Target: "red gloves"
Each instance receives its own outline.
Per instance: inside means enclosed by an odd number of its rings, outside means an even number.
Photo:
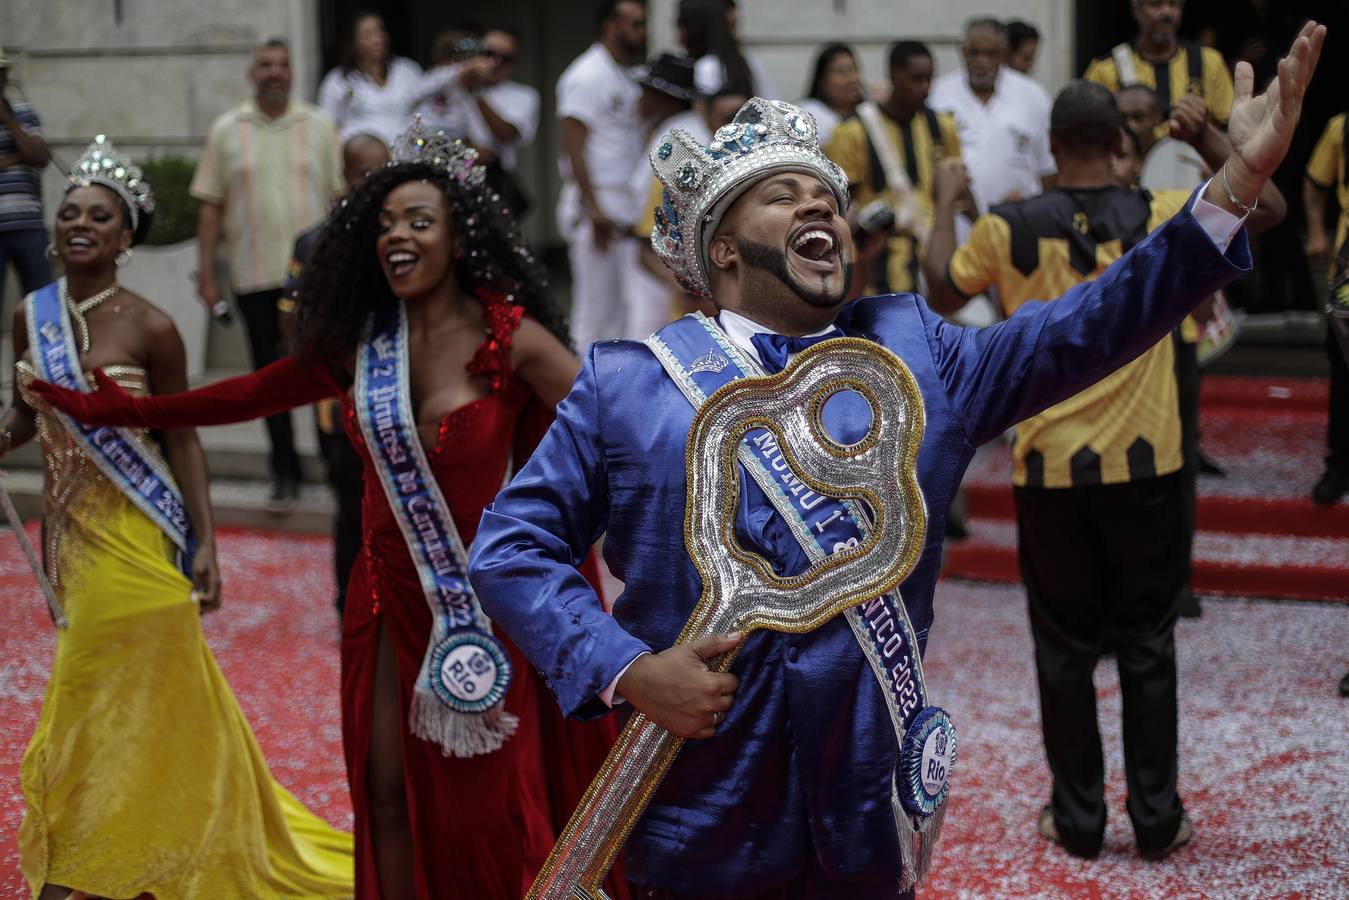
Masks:
[[[55,409],[87,424],[157,428],[191,427],[234,423],[265,417],[340,394],[338,386],[317,369],[302,364],[294,356],[288,356],[255,372],[180,393],[162,396],[138,397],[127,392],[99,369],[92,372],[98,391],[85,393],[59,387],[37,379],[31,388]]]

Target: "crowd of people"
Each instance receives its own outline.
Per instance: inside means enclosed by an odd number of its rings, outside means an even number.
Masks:
[[[676,24],[681,51],[647,56],[646,7],[638,0],[603,0],[592,42],[556,83],[561,195],[555,212],[571,265],[571,310],[560,309],[518,224],[535,206],[518,174],[519,151],[539,133],[540,93],[513,79],[521,35],[466,23],[435,40],[430,69],[395,54],[378,14],[355,17],[341,64],[322,80],[316,106],[293,97],[288,43],[268,39],[250,57],[251,97],[212,124],[197,171],[200,300],[219,315],[232,295],[247,327],[254,373],[187,391],[182,343],[169,319],[116,279],[154,214],[153,190],[135,164],[101,136],[71,170],[49,242],[37,182],[48,157],[36,109],[0,103],[0,265],[12,258],[26,296],[12,322],[17,389],[0,422],[0,456],[36,438],[46,459],[45,572],[66,612],[38,729],[22,763],[21,865],[39,900],[133,896],[523,897],[617,733],[610,710],[627,705],[691,742],[652,798],[606,888],[611,897],[910,897],[937,840],[946,787],[914,775],[933,753],[918,730],[954,759],[955,733],[944,711],[927,705],[921,672],[944,534],[959,533],[957,488],[976,447],[1011,431],[1020,564],[1028,596],[1051,795],[1033,829],[1077,857],[1096,856],[1105,830],[1104,775],[1091,672],[1109,654],[1120,666],[1129,814],[1142,856],[1164,859],[1196,835],[1178,788],[1175,619],[1202,612],[1188,582],[1196,503],[1199,360],[1231,331],[1223,288],[1251,269],[1247,237],[1282,221],[1287,205],[1270,177],[1285,156],[1326,31],[1308,24],[1267,86],[1211,49],[1179,40],[1180,0],[1131,0],[1139,31],[1053,97],[1031,76],[1041,35],[1032,25],[977,16],[963,28],[960,69],[940,74],[925,43],[896,41],[884,83],[868,86],[852,47],[821,47],[800,96],[784,94],[738,35],[734,0],[682,0]],[[928,421],[913,473],[926,501],[929,533],[902,591],[877,599],[917,677],[917,704],[907,701],[872,613],[840,615],[809,634],[739,633],[676,644],[701,588],[684,543],[685,443],[695,408],[722,383],[778,371],[811,344],[860,335],[891,349],[911,371]],[[343,745],[355,819],[355,840],[326,827],[276,784],[202,638],[197,614],[219,604],[221,588],[198,426],[266,418],[277,512],[293,507],[301,478],[289,411],[313,404],[337,504],[335,562],[341,619]],[[743,479],[735,535],[785,578],[866,535],[851,506],[799,507],[764,462],[762,479]],[[1349,270],[1345,216],[1330,235],[1323,212],[1330,192],[1349,210],[1344,115],[1331,119],[1306,171],[1307,252]],[[1349,373],[1332,337],[1330,454],[1314,500],[1333,505],[1349,492]],[[194,736],[103,752],[109,722],[134,714],[140,734]],[[862,440],[869,424],[845,403],[819,413],[839,441]],[[603,535],[603,557],[625,593],[604,599],[593,548]],[[996,324],[964,328],[954,318],[980,296]],[[1148,162],[1166,157],[1194,162],[1151,176]],[[709,661],[734,650],[733,673],[710,671]],[[168,698],[154,672],[178,672]]]

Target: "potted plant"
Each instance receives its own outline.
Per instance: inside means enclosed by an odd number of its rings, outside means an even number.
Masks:
[[[151,228],[142,244],[136,247],[132,259],[119,272],[120,280],[168,314],[174,321],[186,347],[188,378],[199,377],[205,368],[209,315],[196,296],[197,248],[195,241],[198,203],[188,192],[197,161],[182,155],[162,155],[140,163],[145,178],[153,188],[156,206]]]

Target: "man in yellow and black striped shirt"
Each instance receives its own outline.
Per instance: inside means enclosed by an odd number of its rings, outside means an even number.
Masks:
[[[1183,0],[1130,0],[1133,15],[1138,24],[1138,34],[1131,43],[1119,45],[1109,53],[1093,61],[1083,74],[1083,78],[1101,84],[1113,92],[1131,84],[1140,84],[1153,89],[1168,108],[1188,93],[1202,96],[1214,123],[1226,126],[1233,100],[1233,81],[1224,59],[1217,50],[1179,39],[1178,32],[1184,4]]]
[[[1349,115],[1342,112],[1330,120],[1317,143],[1306,168],[1303,192],[1307,231],[1307,255],[1312,258],[1331,258],[1330,278],[1333,283],[1349,268]],[[1327,349],[1330,365],[1330,384],[1326,468],[1311,494],[1316,505],[1331,506],[1349,493],[1349,370],[1332,329],[1327,329]],[[1340,212],[1332,238],[1328,237],[1324,216],[1326,201],[1333,190]]]
[[[917,290],[922,248],[922,236],[931,228],[933,174],[940,159],[961,156],[955,121],[949,114],[934,112],[926,103],[935,71],[930,50],[921,43],[906,40],[893,45],[890,56],[891,94],[884,104],[877,104],[883,138],[903,169],[918,207],[918,220],[913,227],[889,237],[885,253],[878,259],[867,281],[867,294],[897,293]],[[890,198],[895,186],[888,183],[882,160],[886,148],[876,148],[859,113],[847,118],[834,131],[825,153],[847,174],[854,207],[862,210],[879,197]]]
[[[1031,613],[1046,751],[1053,779],[1052,801],[1038,821],[1039,830],[1077,856],[1095,856],[1100,848],[1106,819],[1100,746],[1091,673],[1104,650],[1117,651],[1124,704],[1124,738],[1130,814],[1141,853],[1163,855],[1188,840],[1191,830],[1176,789],[1176,678],[1173,631],[1187,556],[1181,436],[1172,340],[1167,338],[1106,379],[1015,427],[1014,474],[1020,564]],[[993,289],[1006,315],[1036,298],[1053,298],[1102,271],[1190,201],[1190,192],[1144,193],[1113,183],[1111,161],[1122,136],[1122,120],[1111,94],[1098,84],[1078,80],[1060,92],[1051,114],[1051,145],[1059,173],[1056,186],[1037,197],[997,207],[977,220],[967,243],[955,249],[954,204],[961,173],[953,165],[938,172],[934,231],[924,260],[929,300],[938,311],[949,314],[974,295]],[[1216,170],[1231,147],[1200,113],[1185,134]],[[1281,216],[1276,192],[1262,195],[1260,205]]]

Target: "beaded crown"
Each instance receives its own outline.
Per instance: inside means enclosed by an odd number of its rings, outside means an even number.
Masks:
[[[721,216],[744,191],[767,175],[782,172],[799,172],[820,178],[835,194],[842,212],[850,203],[846,174],[820,150],[816,121],[808,111],[789,103],[755,97],[745,104],[730,123],[717,130],[710,145],[705,147],[683,129],[673,129],[656,144],[649,157],[654,172],[664,187],[662,205],[656,212],[651,238],[652,246],[686,289],[698,296],[710,296],[708,251]]]
[[[137,230],[141,216],[153,214],[155,208],[153,191],[149,183],[144,180],[142,170],[116,148],[106,135],[99,134],[72,167],[68,176],[66,190],[97,184],[111,189],[122,199],[129,211],[133,233]]]
[[[423,123],[420,115],[416,115],[407,131],[396,138],[391,148],[391,157],[387,165],[392,167],[414,163],[426,163],[445,170],[462,183],[481,184],[485,178],[485,168],[476,165],[479,153],[459,139],[452,139],[443,131],[429,131]]]

